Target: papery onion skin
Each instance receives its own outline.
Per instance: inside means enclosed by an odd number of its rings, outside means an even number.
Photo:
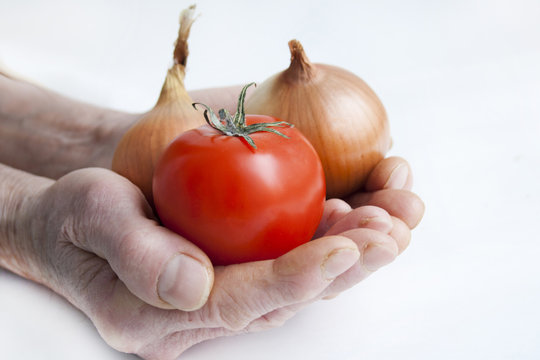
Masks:
[[[273,76],[261,83],[248,99],[246,106],[246,113],[269,115],[294,124],[307,137],[319,154],[325,173],[327,188],[327,198],[337,197],[342,198],[361,189],[371,171],[379,161],[383,159],[391,144],[389,124],[385,108],[373,90],[360,78],[347,70],[331,65],[310,63],[306,56],[300,43],[292,39],[289,43],[291,54],[291,64],[289,68]]]
[[[184,87],[185,68],[188,54],[187,40],[191,26],[194,20],[194,5],[182,12],[180,29],[174,52],[174,64],[168,71],[158,100],[154,108],[142,116],[124,135],[117,146],[112,160],[112,170],[127,178],[141,189],[149,203],[153,206],[152,180],[154,169],[162,153],[168,144],[177,136],[187,130],[203,125],[205,121],[202,115],[193,108],[191,99]]]

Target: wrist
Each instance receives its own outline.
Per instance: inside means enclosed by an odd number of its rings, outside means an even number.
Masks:
[[[40,219],[33,219],[31,210],[40,194],[54,181],[33,175],[0,164],[0,266],[21,276],[39,282],[44,282],[42,271],[40,270],[38,257],[40,252],[31,236],[31,223]]]
[[[35,174],[54,178],[58,178],[76,169],[87,167],[110,167],[114,150],[122,135],[139,116],[111,110],[76,101],[29,83],[0,75],[0,157],[0,163]]]

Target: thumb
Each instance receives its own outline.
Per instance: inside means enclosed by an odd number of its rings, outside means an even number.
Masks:
[[[108,170],[96,168],[74,171],[60,179],[45,192],[42,201],[43,206],[51,206],[55,216],[51,217],[52,229],[59,233],[59,242],[56,247],[63,251],[62,257],[70,247],[65,247],[66,240],[87,253],[85,258],[96,258],[88,254],[99,256],[106,261],[115,274],[130,291],[141,300],[156,307],[168,309],[191,310],[199,308],[205,304],[213,284],[214,276],[212,264],[203,251],[184,238],[157,224],[153,217],[152,211],[140,190],[126,179]],[[65,259],[72,268],[79,269],[84,268],[81,258]]]
[[[97,241],[91,245],[94,252],[107,260],[113,270],[132,293],[147,303],[157,307],[168,309],[173,308],[186,311],[198,309],[205,304],[213,284],[214,276],[212,264],[204,252],[189,241],[148,219],[139,217],[134,217],[120,224],[121,233],[105,240]]]

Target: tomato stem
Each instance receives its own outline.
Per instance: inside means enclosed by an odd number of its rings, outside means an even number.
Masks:
[[[292,127],[293,125],[285,121],[257,123],[249,125],[246,124],[244,103],[247,90],[251,85],[256,85],[252,82],[244,86],[240,94],[237,107],[237,111],[233,116],[225,109],[220,109],[218,112],[219,118],[210,107],[201,103],[194,103],[192,104],[195,109],[198,104],[205,108],[204,117],[207,123],[215,129],[227,136],[235,136],[244,138],[249,145],[256,149],[257,147],[253,140],[249,135],[255,132],[270,132],[288,139],[289,137],[274,128],[275,127]]]

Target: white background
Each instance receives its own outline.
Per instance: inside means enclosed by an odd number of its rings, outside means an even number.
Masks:
[[[311,60],[341,66],[361,76],[378,94],[388,110],[394,142],[391,154],[407,157],[415,172],[415,190],[426,202],[426,213],[409,249],[394,263],[336,299],[311,305],[281,328],[267,332],[209,341],[187,351],[181,359],[379,359],[540,359],[540,239],[538,229],[540,213],[540,0],[466,0],[444,1],[415,0],[343,1],[292,0],[254,1],[201,1],[197,2],[200,15],[192,29],[186,86],[191,89],[259,81],[288,66],[288,39],[301,40]],[[76,1],[0,0],[0,61],[8,69],[74,98],[134,113],[149,109],[154,103],[169,64],[180,11],[192,3],[185,1],[102,0]],[[45,359],[114,360],[135,358],[109,349],[85,317],[50,291],[0,270],[0,357],[7,360]]]

